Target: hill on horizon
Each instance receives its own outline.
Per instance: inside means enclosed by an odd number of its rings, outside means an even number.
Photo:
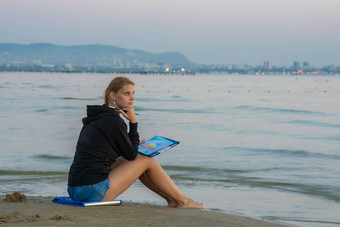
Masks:
[[[96,44],[90,45],[80,45],[64,46],[47,43],[19,44],[11,43],[0,43],[0,64],[7,64],[15,62],[25,64],[43,64],[62,65],[66,64],[96,66],[108,66],[120,68],[126,68],[137,67],[146,68],[159,67],[163,65],[175,65],[186,66],[192,64],[185,56],[178,52],[167,52],[155,54],[139,50],[126,49],[114,46]]]

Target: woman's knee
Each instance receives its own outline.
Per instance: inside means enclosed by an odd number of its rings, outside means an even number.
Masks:
[[[151,164],[157,162],[157,160],[155,158],[139,154],[138,153],[136,160],[138,160],[144,163]]]

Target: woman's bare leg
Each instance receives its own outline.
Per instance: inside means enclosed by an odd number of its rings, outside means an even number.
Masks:
[[[110,171],[108,178],[109,178],[110,186],[103,200],[106,201],[112,200],[122,193],[139,177],[145,172],[148,176],[148,180],[154,185],[153,189],[159,192],[160,195],[165,195],[172,199],[177,203],[177,207],[185,208],[190,207],[200,208],[204,208],[203,204],[196,202],[187,197],[182,194],[171,179],[166,173],[163,169],[154,158],[150,158],[142,155],[138,155],[136,159],[132,161],[127,161],[121,164],[117,167]],[[148,185],[152,187],[151,183]]]
[[[151,190],[159,195],[164,198],[167,202],[169,207],[176,207],[177,205],[176,201],[172,198],[168,196],[170,195],[165,194],[158,188],[153,184],[146,173],[144,172],[139,178],[142,183]]]
[[[139,178],[142,183],[151,190],[162,197],[167,201],[169,207],[176,207],[177,205],[176,201],[165,194],[154,185],[150,180],[146,173],[144,172]],[[127,161],[127,160],[121,157],[117,159],[115,163],[113,163],[111,167],[112,169],[112,170],[116,168]]]

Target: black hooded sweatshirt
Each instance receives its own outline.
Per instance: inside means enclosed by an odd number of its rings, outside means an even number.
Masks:
[[[129,134],[127,131],[127,126],[124,121],[115,110],[105,105],[95,105],[87,106],[87,117],[82,119],[83,125],[77,143],[74,159],[69,171],[68,184],[70,186],[79,186],[96,184],[106,179],[111,168],[111,164],[114,163],[117,158],[121,156],[128,160],[133,160],[136,158],[139,144],[139,135],[137,131],[137,123],[129,123]]]

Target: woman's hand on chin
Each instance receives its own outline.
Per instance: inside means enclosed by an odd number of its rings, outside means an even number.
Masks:
[[[132,107],[128,107],[130,108],[122,108],[123,110],[119,110],[119,111],[129,122],[133,123],[137,123],[137,121],[134,108]],[[122,111],[125,110],[128,112],[126,112]]]

